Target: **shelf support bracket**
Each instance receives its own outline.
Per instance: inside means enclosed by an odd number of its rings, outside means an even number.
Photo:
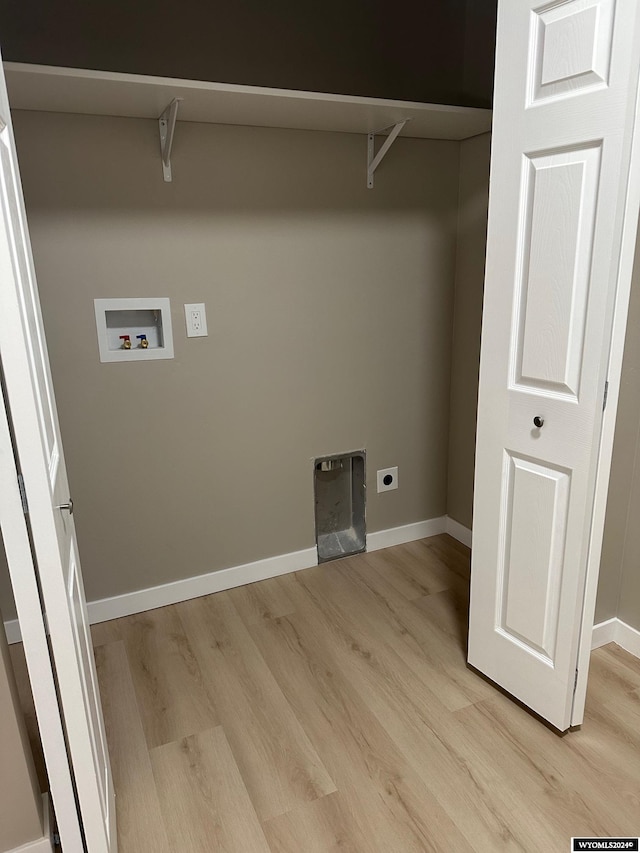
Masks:
[[[367,188],[372,189],[374,185],[374,173],[380,164],[409,119],[406,119],[402,121],[376,132],[368,134],[367,165]],[[375,154],[375,137],[386,132],[389,131],[386,139],[377,154]]]
[[[172,182],[171,155],[179,102],[183,99],[179,98],[174,98],[161,115],[158,121],[159,125],[160,142],[162,162],[163,176],[165,182]]]

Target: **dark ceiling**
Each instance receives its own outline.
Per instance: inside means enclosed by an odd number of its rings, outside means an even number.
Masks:
[[[482,107],[491,106],[497,0],[398,0],[394,3],[377,0],[323,0],[322,4],[299,0],[187,0],[171,3],[159,0],[1,0],[0,5],[0,43],[4,60],[241,84]]]

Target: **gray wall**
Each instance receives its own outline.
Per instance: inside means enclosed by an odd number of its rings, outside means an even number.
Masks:
[[[368,530],[374,531],[442,515],[446,511],[448,413],[459,144],[401,138],[378,171],[374,191],[365,189],[365,140],[362,136],[188,124],[178,124],[173,160],[174,183],[162,183],[155,121],[17,112],[14,123],[81,550],[88,600],[92,600],[313,546],[312,457],[366,447],[370,487],[378,468],[399,465],[399,490],[377,495],[373,486],[368,493]],[[92,303],[94,296],[171,296],[177,358],[141,364],[99,364]],[[210,337],[186,340],[183,302],[206,302]]]
[[[14,117],[76,511],[89,600],[313,545],[311,457],[366,446],[369,452],[369,481],[377,468],[399,463],[401,489],[381,496],[368,492],[370,531],[442,514],[445,510],[464,526],[471,526],[475,422],[490,136],[486,135],[461,143],[458,180],[456,144],[400,139],[380,170],[373,192],[362,188],[363,139],[346,135],[179,125],[172,186],[161,182],[154,123],[144,121],[19,113]],[[638,458],[640,342],[632,333],[627,338],[596,618],[597,622],[617,615],[640,626],[637,525],[632,523],[640,497]],[[97,360],[92,305],[94,295],[171,295],[176,335],[176,360],[143,365],[100,365]],[[182,302],[206,301],[211,335],[202,340],[185,339]],[[451,374],[448,355],[455,215],[460,235],[455,252],[455,290]],[[636,330],[640,321],[640,270],[636,267],[629,326]],[[4,567],[0,566],[0,597],[7,619],[15,616]]]
[[[636,249],[620,394],[613,453],[596,613],[596,623],[616,616],[640,631],[640,506],[640,337],[637,332],[640,327],[640,235]]]
[[[450,409],[447,514],[470,529],[472,525],[473,488],[478,381],[488,200],[490,147],[490,133],[461,142],[459,190],[458,235],[456,260]]]

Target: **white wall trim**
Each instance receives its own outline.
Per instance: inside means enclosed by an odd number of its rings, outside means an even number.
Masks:
[[[93,624],[176,603],[201,596],[312,567],[318,564],[317,551],[314,547],[204,574],[88,603],[89,622]],[[469,533],[463,526],[444,516],[367,534],[367,551],[373,551],[447,532],[458,538]],[[18,620],[5,622],[5,628],[8,643],[21,642]]]
[[[370,552],[440,534],[445,532],[445,516],[435,518],[367,534],[367,551]]]
[[[635,657],[640,658],[640,631],[627,624],[620,620],[618,620],[617,644]]]
[[[48,793],[43,793],[43,813],[44,833],[42,837],[38,839],[6,852],[8,853],[54,853],[54,846],[51,839],[50,822],[49,802]]]
[[[178,580],[173,582],[112,597],[98,600],[88,603],[89,621],[93,624],[161,607],[262,580],[312,567],[318,564],[316,547],[314,547],[196,576]]]
[[[640,659],[640,631],[625,623],[621,620],[615,617],[594,626],[592,638],[592,649],[598,648],[611,642],[614,642],[626,651]]]
[[[176,603],[201,596],[312,567],[318,565],[316,548],[314,547],[165,584],[87,603],[89,618],[92,624]],[[371,533],[367,537],[367,551],[373,551],[425,538],[445,532],[469,547],[471,543],[471,531],[449,516],[436,518]],[[617,618],[612,618],[593,626],[592,650],[613,642],[640,659],[640,632]],[[18,620],[12,620],[4,623],[8,644],[21,642],[21,635]],[[42,853],[39,847],[27,848],[28,853]]]
[[[472,540],[472,531],[457,521],[446,515],[446,525],[445,532],[466,546],[471,548]]]
[[[592,650],[599,648],[602,646],[615,641],[618,619],[614,617],[593,626],[592,641],[591,646]]]

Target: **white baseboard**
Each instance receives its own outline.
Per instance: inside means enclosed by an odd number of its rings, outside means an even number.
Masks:
[[[316,547],[265,559],[250,563],[179,580],[165,584],[112,597],[94,601],[88,603],[89,621],[93,624],[153,609],[285,574],[312,567],[318,564]]]
[[[435,518],[367,534],[367,551],[374,551],[440,534],[445,532],[445,516]]]
[[[619,620],[619,625],[617,638],[615,642],[628,652],[638,658],[640,658],[640,631]]]
[[[591,650],[596,649],[611,642],[615,642],[615,638],[618,620],[614,617],[593,626]]]
[[[318,564],[316,547],[216,571],[116,596],[88,602],[89,622],[93,624],[176,603],[201,596],[312,567]],[[466,529],[451,520],[449,531],[447,518],[444,516],[367,534],[367,551],[373,551],[447,532],[459,539]],[[18,620],[4,623],[8,643],[21,642]]]
[[[471,548],[472,540],[472,531],[455,520],[448,516],[446,516],[446,523],[445,532],[466,546]]]
[[[242,565],[88,603],[89,620],[92,624],[176,603],[197,597],[312,567],[317,565],[317,552],[315,547]],[[367,534],[367,551],[373,551],[425,538],[445,532],[469,547],[471,543],[471,531],[458,522],[445,516]],[[591,648],[595,649],[613,641],[633,655],[640,658],[640,632],[616,618],[594,625]],[[6,641],[10,644],[21,641],[19,624],[17,620],[5,622]],[[36,848],[32,853],[41,853]]]
[[[617,618],[612,618],[594,626],[592,638],[592,649],[598,648],[611,642],[614,642],[628,652],[636,657],[640,658],[640,631],[625,623],[621,620]]]
[[[42,837],[36,840],[20,846],[9,851],[6,853],[54,853],[54,847],[51,836],[50,819],[49,804],[48,793],[43,793],[43,813],[44,833]]]

